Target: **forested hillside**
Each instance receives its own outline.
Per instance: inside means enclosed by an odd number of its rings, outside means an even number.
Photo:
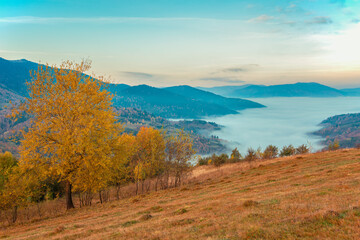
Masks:
[[[215,152],[221,152],[226,150],[226,142],[216,137],[211,136],[211,131],[221,128],[214,123],[209,123],[202,121],[169,121],[163,117],[179,118],[195,118],[212,115],[235,114],[235,110],[217,104],[212,101],[208,102],[190,98],[186,96],[175,94],[166,90],[143,85],[132,87],[125,84],[114,84],[106,83],[104,87],[114,95],[113,103],[119,115],[119,121],[124,123],[125,131],[136,134],[141,126],[150,126],[159,129],[163,129],[169,133],[173,133],[177,129],[183,129],[191,134],[194,141],[194,147],[199,154],[207,154]],[[29,122],[27,116],[15,123],[7,117],[11,112],[7,107],[14,103],[23,100],[26,95],[26,86],[25,82],[30,79],[30,71],[38,69],[38,64],[23,59],[15,61],[11,61],[0,58],[0,151],[10,151],[16,155],[18,144],[19,130],[28,126]]]
[[[315,133],[315,134],[325,138],[324,143],[328,145],[337,141],[339,142],[340,147],[344,148],[351,147],[356,147],[360,146],[360,113],[355,114],[346,114],[334,116],[325,120],[320,124],[324,127]]]

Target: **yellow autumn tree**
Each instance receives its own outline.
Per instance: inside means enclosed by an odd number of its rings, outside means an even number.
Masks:
[[[163,131],[159,130],[149,127],[142,127],[136,136],[136,140],[137,150],[134,157],[135,162],[134,175],[136,183],[136,193],[138,193],[139,182],[143,183],[142,184],[142,191],[144,191],[144,186],[145,180],[151,178],[160,176],[164,169],[165,161],[165,149],[166,145]]]
[[[118,200],[120,197],[120,189],[121,185],[130,181],[133,177],[132,160],[135,153],[137,149],[136,141],[136,137],[132,135],[128,134],[122,134],[114,143],[114,155],[112,159],[109,167],[110,171],[110,184],[116,187],[116,196]]]
[[[32,80],[27,83],[29,97],[19,106],[17,114],[24,112],[32,117],[30,129],[23,132],[23,137],[20,148],[20,166],[29,169],[37,168],[41,169],[44,176],[58,175],[65,184],[66,209],[74,208],[72,197],[72,189],[83,192],[96,192],[105,186],[108,181],[108,168],[112,154],[111,142],[117,137],[118,131],[114,112],[111,106],[112,96],[105,89],[101,78],[96,79],[83,74],[90,69],[91,65],[90,61],[82,61],[80,65],[66,60],[59,68],[39,65],[38,70],[32,73]]]
[[[190,166],[190,161],[195,152],[193,148],[193,143],[191,138],[189,134],[185,133],[183,130],[179,130],[168,138],[166,146],[167,159],[167,163],[171,172],[173,172],[175,179],[175,187],[180,185],[182,182],[182,178],[185,173],[189,170]]]

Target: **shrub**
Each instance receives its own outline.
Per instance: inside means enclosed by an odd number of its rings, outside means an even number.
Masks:
[[[234,150],[233,148],[229,161],[231,163],[239,162],[242,158],[241,154],[240,153],[236,147]]]
[[[229,158],[227,154],[221,154],[221,155],[214,158],[213,161],[214,165],[217,167],[221,166],[222,165],[227,162]]]
[[[257,154],[256,154],[257,152],[252,148],[248,148],[247,153],[245,157],[245,160],[248,161],[253,161],[257,159]]]
[[[266,159],[272,159],[277,157],[279,151],[277,147],[272,145],[268,145],[270,146],[267,146],[263,153],[263,158]]]
[[[303,144],[296,148],[296,154],[306,154],[310,152],[310,149],[307,145]]]
[[[200,157],[198,161],[198,164],[199,166],[208,165],[208,158],[204,158]]]
[[[260,146],[256,151],[256,159],[263,159],[263,151],[262,153]]]
[[[290,156],[295,155],[296,151],[296,149],[292,146],[294,145],[287,145],[289,146],[284,146],[281,151],[280,154],[281,157],[288,156]]]
[[[335,150],[336,150],[340,148],[340,144],[338,140],[333,141],[335,142],[329,143],[328,150],[332,151]]]

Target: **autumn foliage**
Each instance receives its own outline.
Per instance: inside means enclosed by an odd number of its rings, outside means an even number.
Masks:
[[[121,186],[131,182],[136,183],[136,194],[147,191],[151,183],[150,179],[156,179],[156,189],[169,187],[171,184],[177,186],[181,184],[181,178],[189,168],[189,162],[194,152],[192,148],[192,139],[181,130],[173,136],[167,136],[164,131],[146,127],[142,127],[136,136],[122,133],[123,129],[112,106],[112,96],[105,88],[101,78],[93,78],[84,74],[90,67],[90,62],[84,61],[79,64],[64,62],[59,68],[39,65],[38,71],[32,73],[32,80],[28,82],[28,91],[29,95],[14,111],[13,118],[20,118],[23,113],[32,117],[30,128],[22,131],[23,137],[21,141],[19,163],[9,152],[0,156],[0,169],[1,173],[0,186],[0,210],[11,210],[12,222],[16,221],[17,208],[45,200],[50,197],[60,197],[64,192],[67,210],[74,207],[72,193],[79,193],[80,206],[90,205],[94,194],[98,193],[101,202],[109,200],[109,189],[115,187],[118,199]]]

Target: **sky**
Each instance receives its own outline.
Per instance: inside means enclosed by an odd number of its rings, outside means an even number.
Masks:
[[[263,84],[268,85],[301,82],[317,82],[338,88],[353,87],[360,87],[360,0],[154,0],[31,0],[0,0],[0,57],[12,60],[19,59],[27,59],[31,61],[58,65],[65,60],[81,61],[83,59],[92,59],[92,74],[106,76],[112,82],[134,85],[145,84],[160,86],[187,85],[209,87],[214,86],[252,84]]]

